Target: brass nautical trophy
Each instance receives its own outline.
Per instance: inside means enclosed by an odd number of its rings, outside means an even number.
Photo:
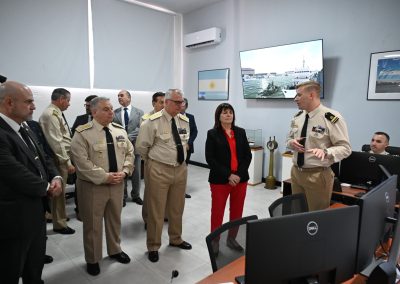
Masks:
[[[269,172],[267,178],[266,176],[265,187],[267,189],[275,189],[276,187],[276,180],[274,176],[273,177],[274,159],[274,150],[277,149],[278,145],[278,144],[275,139],[275,135],[272,140],[270,136],[269,140],[266,145],[270,152],[269,167]]]

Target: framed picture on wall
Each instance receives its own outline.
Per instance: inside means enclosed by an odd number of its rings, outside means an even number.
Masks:
[[[371,54],[369,75],[369,79],[367,100],[400,100],[400,50],[396,51],[392,51],[373,53]]]
[[[229,67],[224,69],[218,69],[199,71],[198,74],[198,100],[228,100],[229,96]]]

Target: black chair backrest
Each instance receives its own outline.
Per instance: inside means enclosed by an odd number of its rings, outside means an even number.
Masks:
[[[212,266],[213,272],[224,266],[245,254],[245,250],[239,252],[241,251],[234,250],[226,246],[226,240],[229,233],[231,236],[232,232],[236,235],[236,241],[245,249],[246,241],[246,225],[248,221],[253,220],[257,220],[258,218],[255,214],[250,216],[244,217],[224,224],[212,232],[206,237],[206,241]],[[213,253],[212,242],[214,241],[219,241],[219,252],[217,256]]]
[[[391,146],[387,146],[385,150],[387,152],[392,155],[400,156],[400,147]],[[370,145],[368,144],[364,144],[362,147],[361,151],[365,152],[369,152],[370,150]]]
[[[308,206],[306,198],[304,194],[302,193],[297,193],[299,194],[295,194],[284,196],[274,201],[268,208],[270,216],[273,217],[293,214],[297,213],[308,212]]]

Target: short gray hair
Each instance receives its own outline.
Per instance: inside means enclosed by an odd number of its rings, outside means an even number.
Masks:
[[[100,96],[95,98],[90,101],[90,108],[92,109],[96,109],[99,103],[103,101],[110,101],[110,99],[109,98]]]
[[[173,93],[175,92],[178,93],[183,97],[184,97],[184,94],[182,90],[178,89],[169,89],[168,91],[167,89],[165,96],[165,100],[170,99],[171,99],[172,92]]]

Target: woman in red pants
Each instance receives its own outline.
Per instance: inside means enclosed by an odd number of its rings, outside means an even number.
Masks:
[[[233,107],[227,103],[222,103],[217,108],[215,112],[215,123],[213,128],[208,131],[207,136],[205,153],[207,162],[210,168],[209,179],[212,200],[211,217],[211,232],[222,225],[226,202],[229,196],[230,200],[230,221],[241,218],[246,194],[247,182],[249,179],[248,170],[252,157],[246,134],[244,129],[239,127],[235,126],[235,113]],[[236,241],[237,230],[233,230],[228,233],[227,246],[231,248],[239,251],[244,249]],[[216,255],[219,251],[219,240],[213,243],[213,250]]]

